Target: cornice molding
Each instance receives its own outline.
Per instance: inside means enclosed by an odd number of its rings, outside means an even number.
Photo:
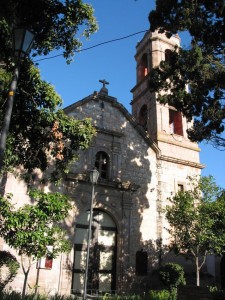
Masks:
[[[198,163],[186,160],[184,160],[168,156],[162,155],[161,155],[159,159],[165,161],[183,165],[193,167],[200,169],[206,168],[205,167],[205,165]]]
[[[140,186],[130,181],[122,182],[118,182],[106,179],[101,179],[101,177],[98,181],[97,185],[100,186],[105,186],[109,188],[112,188],[117,189],[123,191],[133,191],[133,192],[139,189],[141,187]],[[74,188],[74,186],[69,183],[79,183],[90,184],[89,175],[90,174],[84,173],[69,173],[68,175],[67,173],[66,181],[68,185],[70,188]]]

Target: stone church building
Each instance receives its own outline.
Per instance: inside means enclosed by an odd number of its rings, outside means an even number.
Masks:
[[[132,89],[133,99],[131,103],[132,109],[132,114],[109,92],[110,88],[105,80],[101,80],[102,86],[100,90],[65,108],[67,114],[78,119],[91,117],[97,133],[91,145],[85,152],[81,152],[79,160],[72,166],[66,180],[60,188],[60,192],[68,194],[72,200],[74,208],[66,222],[68,230],[68,236],[74,246],[69,254],[62,254],[58,259],[54,259],[50,268],[45,267],[45,259],[33,266],[28,279],[28,283],[31,287],[38,283],[42,292],[60,294],[83,293],[85,262],[87,243],[88,220],[91,201],[92,186],[88,178],[90,170],[97,168],[100,174],[95,190],[94,208],[92,230],[88,282],[88,293],[105,292],[113,291],[117,292],[134,290],[147,285],[151,287],[154,282],[152,271],[157,268],[159,264],[167,260],[163,253],[170,240],[166,229],[167,225],[162,209],[168,204],[168,199],[178,191],[187,189],[187,177],[199,175],[203,166],[200,162],[198,145],[190,141],[187,136],[186,130],[191,126],[181,114],[172,107],[157,103],[157,95],[149,92],[148,87],[149,70],[167,58],[171,49],[180,44],[179,36],[174,36],[169,39],[162,34],[147,32],[136,48],[137,77],[136,84]],[[13,189],[21,193],[24,187],[21,182],[15,186],[13,177],[8,182],[7,190],[13,193]],[[10,285],[22,290],[23,275],[21,271]],[[1,244],[0,249],[4,250],[8,249],[6,244]]]

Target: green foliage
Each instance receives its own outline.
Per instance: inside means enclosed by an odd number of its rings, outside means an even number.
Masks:
[[[207,202],[213,202],[217,200],[221,197],[222,190],[216,183],[215,178],[211,175],[207,176],[204,176],[200,178],[199,183],[199,189],[201,190],[202,194],[202,201]]]
[[[211,220],[211,224],[212,224],[211,228],[213,235],[213,249],[215,253],[221,254],[225,253],[225,248],[224,244],[225,238],[225,208],[225,193],[223,190],[217,200],[210,203],[206,203],[202,208],[202,212],[203,214],[207,214],[208,216]]]
[[[46,194],[39,191],[33,191],[29,194],[36,203],[33,205],[25,205],[16,210],[10,202],[11,196],[7,195],[6,197],[0,197],[0,202],[1,210],[0,215],[1,223],[0,236],[4,238],[8,245],[18,250],[20,255],[25,255],[34,259],[36,258],[40,258],[46,255],[46,246],[53,246],[52,256],[55,257],[60,253],[69,251],[71,246],[68,240],[65,236],[65,233],[60,226],[60,222],[65,219],[71,206],[67,197],[58,193],[52,193]]]
[[[222,289],[221,291],[217,286],[210,286],[208,287],[209,289],[212,300],[225,300],[225,293]]]
[[[178,48],[173,51],[167,62],[161,62],[160,66],[151,71],[150,82],[150,90],[155,92],[170,91],[170,93],[163,93],[159,98],[160,102],[170,104],[180,111],[190,120],[195,117],[194,123],[192,128],[188,130],[189,137],[194,141],[200,141],[204,140],[209,141],[218,147],[225,148],[225,140],[223,135],[225,115],[224,105],[225,93],[225,66],[224,62],[225,28],[225,11],[224,0],[211,1],[211,0],[198,1],[180,0],[170,1],[156,0],[156,10],[152,11],[149,16],[152,31],[159,30],[159,32],[165,32],[168,37],[180,31],[188,31],[191,38],[191,46],[187,49]]]
[[[9,292],[0,292],[0,296],[2,300],[21,300],[22,298],[20,293],[18,292],[13,291]]]
[[[106,293],[102,296],[103,295],[99,295],[98,299],[107,300],[140,300],[144,298],[142,296],[137,294],[129,295],[116,295],[108,293]]]
[[[80,297],[78,296],[71,295],[67,296],[63,295],[59,295],[57,294],[53,296],[46,295],[42,295],[38,294],[38,295],[33,294],[25,295],[23,299],[21,293],[13,291],[5,291],[1,293],[0,294],[1,300],[23,300],[21,299],[30,300],[67,300],[80,299]],[[101,296],[100,296],[96,299],[105,299],[120,300],[124,299],[131,300],[140,299],[142,298],[138,296],[137,295],[135,299],[135,296],[117,296],[109,294],[107,294],[106,298],[104,298]]]
[[[161,267],[160,266],[159,272],[160,278],[163,283],[164,284],[171,290],[178,287],[180,285],[185,285],[186,283],[185,277],[184,276],[184,272],[183,267],[178,264],[172,263],[168,263]]]
[[[76,159],[78,150],[85,150],[89,145],[95,132],[90,119],[76,120],[72,117],[66,115],[60,107],[63,102],[51,85],[41,80],[39,70],[31,64],[27,63],[22,66],[20,74],[20,81],[18,85],[18,93],[15,98],[14,111],[12,115],[10,129],[7,140],[7,147],[5,153],[5,171],[11,171],[21,164],[24,168],[24,176],[31,177],[36,167],[46,172],[46,178],[49,178],[49,172],[51,175],[51,179],[56,181],[67,173],[70,163]],[[6,89],[0,96],[0,100],[3,109],[5,107]],[[3,119],[4,110],[0,108],[0,126]]]
[[[66,115],[61,108],[62,100],[52,85],[41,79],[39,69],[27,58],[22,61],[14,104],[10,127],[7,139],[7,143],[4,160],[4,171],[12,171],[19,166],[23,166],[25,178],[33,175],[34,170],[38,168],[42,171],[46,171],[46,180],[51,172],[51,180],[57,181],[67,173],[70,163],[76,159],[78,150],[83,150],[88,147],[95,132],[90,119],[77,120]],[[31,30],[35,33],[35,41],[32,52],[33,56],[40,55],[46,55],[53,50],[61,50],[68,63],[74,54],[81,46],[81,40],[77,35],[87,37],[98,29],[92,7],[80,0],[70,0],[66,1],[56,0],[49,1],[41,0],[33,0],[31,6],[28,0],[2,0],[0,4],[0,61],[2,62],[0,72],[0,128],[4,119],[9,82],[11,81],[11,74],[15,64],[13,60],[12,45],[12,31],[15,26],[22,26]]]
[[[8,89],[8,85],[10,80],[10,76],[8,72],[7,72],[3,69],[0,68],[0,91],[1,93]]]
[[[8,61],[12,55],[12,43],[11,39],[13,26],[21,26],[29,29],[35,33],[35,41],[33,55],[47,55],[50,51],[62,49],[64,56],[67,60],[69,62],[75,51],[80,48],[82,44],[80,39],[78,36],[87,38],[97,30],[97,24],[94,15],[93,16],[94,11],[91,5],[84,3],[80,0],[69,0],[65,1],[57,0],[48,1],[42,0],[33,0],[30,6],[28,0],[2,0],[0,4],[0,60]]]
[[[176,300],[176,294],[175,292],[171,292],[167,290],[160,290],[158,291],[150,290],[149,295],[149,299],[152,300]]]
[[[151,23],[151,30],[159,29],[161,33],[166,30],[168,35],[175,34],[180,31],[188,30],[193,38],[193,41],[198,42],[198,43],[203,42],[203,46],[214,46],[214,48],[219,47],[224,40],[224,30],[225,26],[223,18],[224,16],[224,0],[218,0],[214,1],[206,0],[197,2],[185,0],[177,1],[178,0],[171,1],[167,1],[166,6],[164,0],[156,0],[156,10],[151,12],[149,16],[149,19]]]
[[[194,180],[190,180],[190,190],[179,192],[172,198],[170,199],[171,205],[166,207],[166,217],[171,228],[166,230],[171,234],[172,240],[171,247],[176,253],[180,253],[185,256],[194,259],[196,265],[197,285],[199,285],[199,272],[201,268],[205,263],[206,255],[210,253],[224,253],[225,236],[224,232],[225,228],[225,201],[224,192],[217,188],[215,188],[215,183],[212,177],[208,177],[199,181]],[[209,196],[214,197],[211,199],[216,201],[210,201]],[[212,184],[212,189],[210,189],[210,184]]]
[[[70,300],[77,299],[72,296],[65,296],[57,295],[53,296],[39,295],[32,294],[26,295],[22,298],[22,297],[21,293],[13,291],[7,291],[9,292],[4,292],[0,293],[1,300],[35,300]]]
[[[14,255],[7,251],[0,251],[0,292],[4,289],[6,285],[14,279],[16,275],[20,265],[19,264],[17,261],[17,260]],[[2,276],[2,267],[6,267],[8,270],[7,274],[4,274],[3,279]]]
[[[71,296],[57,295],[53,295],[55,296],[51,296],[50,299],[51,300],[74,300],[75,298],[76,297]],[[78,297],[76,298],[78,299],[80,298]]]
[[[216,185],[212,176],[208,177],[202,177],[199,181],[189,178],[190,182],[190,190],[179,192],[170,200],[172,205],[166,207],[166,217],[172,229],[168,229],[173,238],[173,245],[178,252],[186,253],[188,255],[194,256],[199,254],[204,256],[204,254],[214,250],[215,252],[215,246],[220,254],[221,250],[222,242],[218,236],[217,238],[217,227],[222,226],[221,221],[223,221],[223,207],[224,203],[221,189]],[[217,210],[217,214],[213,213]]]
[[[31,199],[35,204],[31,205],[27,204],[21,207],[16,210],[11,203],[11,195],[7,195],[4,197],[0,197],[0,218],[1,222],[0,235],[6,242],[8,245],[17,250],[22,259],[22,268],[24,273],[24,281],[22,297],[26,296],[25,294],[28,276],[32,259],[38,259],[47,255],[53,258],[57,257],[59,253],[68,252],[71,248],[70,242],[66,236],[66,232],[62,228],[61,223],[66,217],[71,206],[68,197],[57,193],[51,193],[47,194],[39,191],[34,191],[30,192]],[[28,257],[29,263],[27,270],[24,269],[23,258],[24,256]],[[51,245],[52,251],[48,250]]]

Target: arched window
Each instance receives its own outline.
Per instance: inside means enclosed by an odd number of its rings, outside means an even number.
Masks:
[[[99,172],[101,178],[106,179],[108,179],[109,175],[109,158],[108,154],[103,151],[99,151],[96,155],[95,160],[95,166]]]
[[[144,54],[143,55],[140,62],[138,66],[138,81],[142,80],[148,73],[148,64],[147,55],[146,53]]]
[[[147,106],[145,103],[141,108],[139,114],[139,122],[142,127],[147,131],[147,119],[148,115],[147,110]]]

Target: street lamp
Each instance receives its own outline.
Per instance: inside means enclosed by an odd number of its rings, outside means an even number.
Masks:
[[[13,42],[13,46],[15,53],[15,55],[17,58],[16,64],[14,69],[13,76],[9,89],[6,105],[5,115],[4,118],[1,132],[0,141],[0,174],[3,168],[4,156],[4,154],[6,146],[6,140],[10,124],[13,106],[14,99],[19,75],[19,73],[21,58],[24,58],[29,52],[32,46],[32,44],[34,40],[34,34],[31,32],[25,29],[21,28],[15,28],[14,31]]]
[[[88,276],[89,258],[90,248],[91,232],[91,228],[93,216],[93,211],[94,193],[94,185],[97,184],[99,174],[98,170],[94,168],[90,173],[90,181],[92,184],[92,193],[90,210],[89,225],[88,231],[87,246],[86,265],[85,269],[84,288],[83,299],[86,300],[87,294],[87,288]]]
[[[19,57],[17,58],[22,58],[26,56],[29,52],[31,49],[34,39],[34,34],[30,31],[26,29],[22,28],[16,28],[14,29],[13,42],[13,48],[15,52],[15,56]]]

